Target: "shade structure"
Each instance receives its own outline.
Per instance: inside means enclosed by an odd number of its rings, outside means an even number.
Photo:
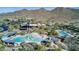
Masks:
[[[4,40],[4,42],[10,43],[14,43],[14,40],[6,39],[8,40]]]
[[[4,40],[5,44],[10,44],[14,45],[15,41],[14,43],[14,40],[6,39],[8,40]]]

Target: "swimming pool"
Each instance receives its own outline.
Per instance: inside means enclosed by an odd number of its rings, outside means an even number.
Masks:
[[[61,30],[56,30],[59,36],[61,37],[65,37],[71,35],[65,31]]]
[[[9,35],[10,34],[6,34],[2,36],[2,40],[4,40],[4,41],[8,39],[13,40],[16,42],[14,43],[19,42],[36,42],[37,43],[42,41],[43,40],[45,39],[43,38],[39,35],[29,34],[21,35],[17,35],[12,37],[8,37]]]
[[[21,36],[22,35],[19,35],[15,36],[11,39],[14,40],[16,42],[24,42],[25,41],[25,37]]]

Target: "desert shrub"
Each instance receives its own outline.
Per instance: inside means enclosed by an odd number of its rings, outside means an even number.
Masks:
[[[3,44],[3,42],[4,41],[0,40],[0,44]]]
[[[78,37],[74,37],[72,38],[71,38],[67,40],[65,40],[65,44],[68,46],[68,50],[71,51],[79,51],[79,38]]]
[[[33,51],[35,49],[32,47],[33,46],[27,43],[24,43],[20,46],[22,47],[17,50],[22,51]]]
[[[3,28],[0,27],[0,32],[3,32]]]
[[[0,51],[4,51],[5,47],[4,45],[0,44]]]

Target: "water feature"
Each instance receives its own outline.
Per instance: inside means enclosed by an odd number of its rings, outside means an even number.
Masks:
[[[71,35],[67,32],[62,30],[56,30],[59,36],[62,37],[66,37]]]
[[[43,38],[38,34],[32,33],[30,34],[21,35],[11,36],[9,37],[10,34],[6,34],[2,36],[2,40],[4,40],[4,41],[8,39],[13,40],[14,40],[14,41],[19,43],[20,42],[30,42],[28,41],[33,42],[37,42],[35,43],[40,42],[45,39]]]
[[[12,40],[14,40],[16,42],[24,42],[25,41],[25,37],[20,35],[18,35],[12,38]]]

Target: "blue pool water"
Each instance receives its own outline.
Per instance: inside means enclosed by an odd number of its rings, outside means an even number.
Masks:
[[[61,31],[59,35],[62,36],[67,36],[69,34],[63,31]]]
[[[16,42],[24,42],[25,41],[25,37],[21,36],[22,35],[18,35],[12,38],[12,40],[14,40]]]
[[[28,34],[21,36],[23,35],[18,35],[11,38],[7,36],[10,36],[7,34],[3,36],[2,35],[2,40],[4,40],[4,41],[10,38],[10,39],[15,41],[16,42],[24,42],[27,41],[34,42],[38,43],[36,42],[40,42],[45,39],[41,38],[43,37],[38,36],[34,36],[30,34]]]
[[[69,33],[66,32],[61,30],[57,30],[58,34],[60,37],[64,37],[69,36]]]
[[[27,41],[34,42],[41,42],[43,40],[40,36],[40,38],[37,37],[33,37],[33,36],[29,34],[30,35],[23,36],[19,35],[14,37],[13,40],[15,40],[15,42],[23,42]]]

